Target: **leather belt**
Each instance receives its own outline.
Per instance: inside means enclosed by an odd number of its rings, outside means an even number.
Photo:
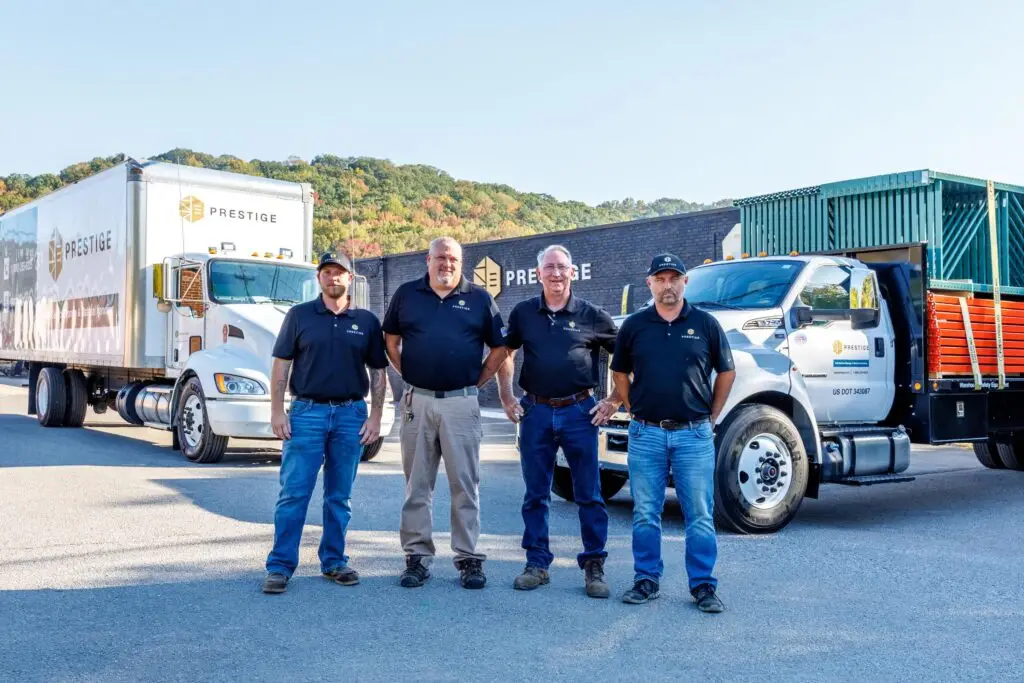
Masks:
[[[641,418],[633,417],[635,421],[648,426],[654,426],[666,430],[675,431],[673,430],[694,429],[696,426],[711,422],[708,417],[693,421],[680,421],[672,420],[650,421]]]
[[[562,407],[575,404],[590,397],[593,392],[590,390],[583,390],[571,396],[556,398],[548,398],[542,397],[532,394],[528,394],[529,398],[536,403],[548,405],[555,407]]]
[[[438,391],[413,387],[411,392],[439,399],[452,397],[473,396],[478,395],[479,391],[476,386],[471,386],[460,389],[445,391]]]

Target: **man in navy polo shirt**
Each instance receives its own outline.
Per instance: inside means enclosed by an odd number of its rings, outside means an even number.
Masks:
[[[670,470],[685,518],[685,563],[691,593],[700,611],[719,612],[725,608],[716,594],[717,580],[713,574],[718,551],[713,515],[716,452],[713,428],[725,404],[735,376],[734,363],[726,336],[715,317],[690,305],[683,297],[687,278],[682,261],[674,254],[660,254],[653,259],[646,279],[655,303],[627,317],[619,331],[612,363],[613,380],[632,417],[629,428],[628,463],[634,506],[633,536],[634,586],[622,596],[625,603],[640,604],[657,597],[663,566],[661,558],[661,518]]]
[[[348,565],[344,540],[351,515],[350,498],[363,446],[378,439],[385,395],[387,362],[380,323],[373,312],[349,308],[349,293],[352,277],[352,264],[345,255],[328,251],[318,262],[318,279],[322,294],[314,300],[293,306],[286,315],[274,347],[271,382],[272,428],[276,436],[284,440],[280,474],[280,492],[275,511],[275,539],[266,563],[267,575],[262,589],[268,593],[283,593],[297,565],[300,540],[309,502],[322,464],[324,470],[323,529],[319,552],[322,575],[340,585],[349,586],[359,583],[358,573]],[[289,414],[284,413],[285,387],[290,387],[292,399]],[[368,414],[365,396],[372,389],[372,411]]]
[[[401,512],[400,537],[407,563],[399,579],[402,586],[412,588],[424,585],[436,550],[432,538],[432,495],[440,462],[443,458],[451,493],[451,544],[463,588],[482,589],[487,581],[482,568],[485,555],[476,549],[480,528],[479,487],[479,456],[482,428],[477,390],[492,378],[506,356],[502,317],[492,297],[485,289],[468,281],[462,274],[462,248],[454,239],[443,237],[431,241],[427,257],[427,275],[399,286],[390,302],[382,324],[389,358],[406,383],[401,403],[401,447],[407,494]],[[484,346],[491,348],[484,361]]]
[[[569,251],[561,245],[551,245],[538,254],[537,274],[542,286],[542,295],[517,303],[510,314],[506,340],[509,350],[523,348],[524,358],[519,383],[525,394],[517,403],[511,387],[512,363],[510,358],[499,371],[500,398],[510,420],[521,423],[519,442],[522,472],[526,488],[522,510],[525,528],[521,546],[526,550],[526,568],[513,584],[517,590],[531,590],[550,582],[548,569],[553,559],[548,540],[548,515],[557,449],[561,447],[572,472],[574,499],[578,506],[584,551],[577,555],[578,566],[585,571],[585,592],[592,598],[608,598],[609,588],[603,577],[609,516],[601,492],[598,459],[598,425],[608,419],[620,403],[615,396],[598,403],[592,392],[598,381],[599,350],[614,351],[615,325],[608,313],[570,292],[575,269]]]

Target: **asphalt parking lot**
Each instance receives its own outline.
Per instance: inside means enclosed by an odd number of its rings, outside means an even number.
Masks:
[[[631,583],[630,531],[631,505],[628,488],[612,500],[608,567],[612,600],[586,599],[573,558],[580,542],[575,507],[556,498],[551,510],[551,535],[557,559],[550,585],[531,593],[514,592],[510,584],[523,565],[519,505],[523,489],[509,426],[497,417],[488,421],[483,471],[483,538],[489,584],[483,592],[460,589],[448,545],[448,495],[443,473],[436,491],[435,518],[439,551],[432,580],[422,590],[403,589],[396,584],[402,561],[397,529],[404,484],[393,438],[375,461],[361,466],[348,541],[353,564],[363,576],[361,585],[345,589],[320,579],[315,555],[321,517],[319,492],[310,506],[299,571],[285,596],[260,593],[264,559],[271,543],[279,450],[273,443],[234,443],[223,464],[195,466],[170,450],[168,434],[124,424],[114,414],[90,415],[83,430],[45,430],[24,413],[25,391],[15,379],[0,382],[0,677],[9,681],[461,680],[872,680],[1023,680],[1021,637],[1024,621],[1024,474],[984,470],[964,448],[915,449],[912,483],[864,488],[824,487],[820,501],[807,500],[796,521],[778,535],[751,537],[721,534],[718,572],[726,613],[707,616],[696,611],[686,591],[680,509],[671,495],[666,511],[662,599],[644,606],[623,605],[617,598]]]

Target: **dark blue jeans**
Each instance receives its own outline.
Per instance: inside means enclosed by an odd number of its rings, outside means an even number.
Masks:
[[[713,519],[715,456],[714,433],[709,421],[698,423],[691,429],[668,430],[634,421],[629,425],[628,460],[631,492],[634,500],[634,514],[632,540],[635,580],[647,578],[658,583],[663,571],[663,562],[661,558],[662,516],[670,470],[685,519],[685,564],[691,592],[704,583],[717,588],[717,580],[713,574],[717,556],[717,540]]]
[[[551,489],[557,451],[560,446],[572,471],[574,497],[578,507],[584,551],[576,557],[581,569],[587,560],[606,557],[608,514],[600,490],[600,479],[597,454],[598,428],[591,423],[592,417],[589,413],[596,403],[593,396],[577,404],[556,408],[534,402],[524,395],[520,402],[525,412],[520,423],[520,448],[522,472],[526,488],[522,510],[525,529],[521,546],[527,551],[527,564],[547,569],[554,559],[549,547],[548,526]]]
[[[280,491],[275,510],[275,535],[273,548],[266,561],[266,571],[291,577],[297,566],[299,546],[309,504],[322,465],[324,470],[323,528],[319,551],[321,571],[325,572],[347,565],[348,559],[344,552],[346,531],[351,517],[350,498],[362,452],[359,432],[368,415],[367,404],[363,401],[332,405],[297,400],[292,402],[289,417],[292,437],[284,442],[280,474]]]

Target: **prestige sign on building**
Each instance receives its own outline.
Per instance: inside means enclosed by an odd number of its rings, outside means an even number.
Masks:
[[[535,267],[527,268],[515,268],[503,269],[501,265],[489,256],[485,256],[476,265],[473,271],[473,281],[477,284],[484,287],[490,294],[496,298],[503,292],[516,287],[529,285],[533,286],[539,284]],[[574,281],[591,279],[592,264],[587,262],[577,264],[573,277]]]

